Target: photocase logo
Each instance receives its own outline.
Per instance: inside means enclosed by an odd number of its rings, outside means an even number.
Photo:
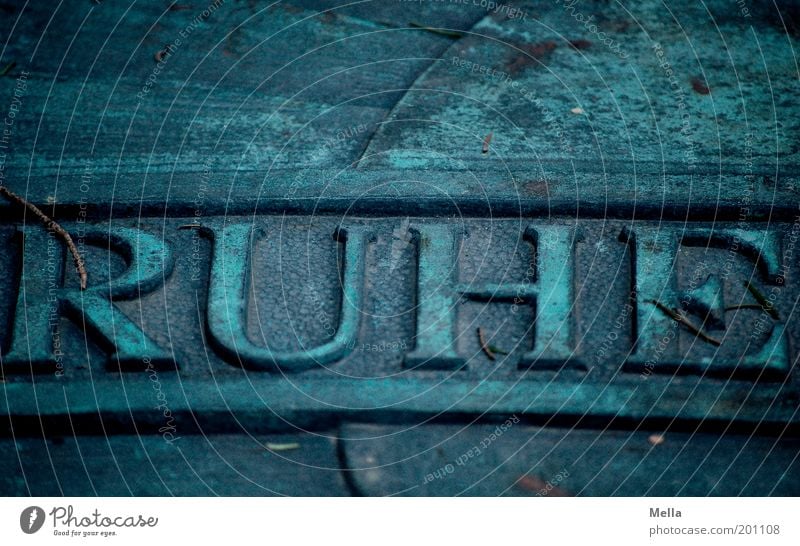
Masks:
[[[23,532],[27,534],[33,534],[40,530],[45,521],[45,511],[40,507],[34,505],[23,510],[20,516],[20,526]]]

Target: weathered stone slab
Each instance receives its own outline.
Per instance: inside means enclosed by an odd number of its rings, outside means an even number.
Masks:
[[[440,425],[414,428],[370,426],[348,426],[341,434],[350,440],[344,441],[352,484],[364,495],[444,495],[611,496],[663,495],[668,496],[743,496],[794,495],[798,490],[796,453],[798,449],[797,439],[757,438],[732,434],[721,437],[701,434],[667,433],[654,442],[649,431],[599,431],[550,427],[534,428],[517,423],[510,417],[494,424],[468,427]]]
[[[73,234],[88,269],[89,287],[82,291],[64,244],[18,205],[0,201],[0,412],[0,459],[10,471],[0,479],[0,494],[534,494],[543,487],[574,495],[797,494],[798,346],[800,195],[796,105],[798,10],[791,4],[742,6],[732,2],[514,3],[493,9],[470,2],[343,2],[302,0],[266,6],[228,0],[199,5],[63,3],[1,6],[0,96],[2,184],[34,203]],[[453,463],[513,416],[515,424],[463,466]],[[459,473],[425,481],[450,463]],[[302,446],[271,453],[264,442]]]
[[[320,496],[347,495],[352,494],[343,479],[332,440],[305,435],[252,436],[237,434],[215,435],[187,435],[170,445],[159,436],[110,434],[105,436],[69,434],[65,437],[0,439],[0,460],[5,471],[0,479],[3,495],[66,496],[240,496],[297,495]],[[267,446],[282,448],[287,451],[271,451]]]

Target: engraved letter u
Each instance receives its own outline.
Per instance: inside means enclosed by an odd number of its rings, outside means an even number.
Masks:
[[[357,226],[337,230],[333,237],[345,245],[344,257],[343,288],[340,323],[335,335],[331,340],[313,349],[279,352],[252,343],[246,335],[246,323],[252,246],[254,230],[251,223],[228,225],[214,234],[214,246],[207,307],[207,324],[210,340],[225,356],[237,359],[242,366],[253,369],[270,371],[297,372],[340,360],[350,352],[355,345],[363,299],[364,283],[364,254],[369,235],[365,227]]]

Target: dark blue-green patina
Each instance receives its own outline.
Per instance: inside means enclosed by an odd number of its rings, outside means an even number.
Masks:
[[[796,494],[800,491],[797,376],[800,206],[797,88],[800,11],[793,2],[759,5],[731,2],[509,2],[509,9],[488,10],[479,3],[298,0],[262,6],[229,0],[172,8],[157,1],[128,6],[73,1],[56,6],[3,3],[0,93],[2,184],[41,208],[72,234],[85,260],[90,285],[82,291],[63,242],[20,206],[0,201],[0,357],[3,407],[0,494],[534,494],[518,478],[530,474],[573,495]],[[288,452],[263,450],[269,442],[302,447]],[[666,444],[654,446],[646,438],[666,432]]]

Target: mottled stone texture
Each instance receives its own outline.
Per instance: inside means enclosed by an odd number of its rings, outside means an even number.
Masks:
[[[731,1],[510,2],[489,11],[478,2],[297,0],[266,5],[248,1],[119,3],[70,0],[61,4],[0,1],[0,182],[50,215],[72,234],[86,264],[90,287],[82,292],[64,243],[20,206],[0,198],[0,412],[0,495],[797,495],[800,391],[797,386],[800,205],[797,90],[800,12],[794,2],[748,4]]]

